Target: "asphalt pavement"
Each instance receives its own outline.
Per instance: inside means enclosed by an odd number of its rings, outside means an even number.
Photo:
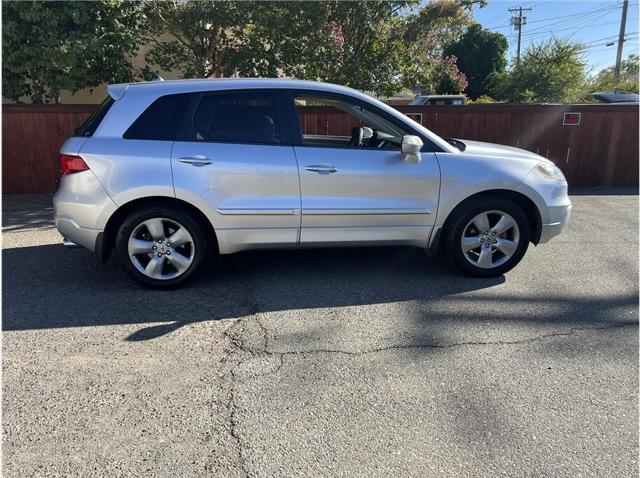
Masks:
[[[88,250],[63,248],[54,227],[49,196],[5,196],[3,203],[3,470],[6,477],[48,476],[383,477],[629,477],[638,476],[638,196],[621,190],[580,191],[572,197],[574,211],[567,232],[544,245],[531,248],[518,268],[496,279],[470,279],[412,247],[240,253],[223,259],[187,288],[174,291],[147,291],[129,280],[114,261],[99,266]]]

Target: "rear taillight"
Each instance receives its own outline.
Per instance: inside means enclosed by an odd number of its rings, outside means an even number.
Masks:
[[[62,176],[82,171],[88,170],[89,166],[85,162],[80,156],[60,154],[61,175]]]

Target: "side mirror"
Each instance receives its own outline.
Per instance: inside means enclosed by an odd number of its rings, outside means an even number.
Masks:
[[[423,146],[422,140],[417,136],[410,135],[406,135],[402,137],[401,149],[401,153],[406,156],[406,161],[413,163],[418,163],[421,161],[421,157],[420,152]]]

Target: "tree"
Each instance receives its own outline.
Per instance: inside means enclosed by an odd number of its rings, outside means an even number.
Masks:
[[[455,55],[443,56],[443,45],[458,39],[470,21],[469,8],[485,0],[435,0],[419,8],[419,0],[374,0],[347,2],[335,0],[320,2],[285,1],[273,2],[191,1],[187,0],[130,2],[115,0],[92,2],[3,2],[3,75],[5,96],[15,100],[28,95],[35,102],[56,100],[61,90],[75,91],[107,82],[122,82],[149,75],[152,64],[166,71],[177,71],[185,78],[217,76],[284,76],[333,82],[380,94],[392,94],[404,86],[459,91],[466,87],[466,79],[457,68]],[[147,67],[137,72],[130,62],[144,43]]]
[[[239,72],[253,76],[274,74],[274,68],[252,54],[251,42],[255,36],[252,22],[254,2],[214,1],[197,1],[185,2],[175,1],[147,1],[143,8],[147,22],[148,40],[152,46],[146,56],[146,60],[168,71],[178,71],[186,78],[205,78],[211,76],[227,76]]]
[[[458,41],[446,45],[444,49],[444,55],[449,57],[454,56],[457,60],[457,67],[465,76],[468,82],[466,90],[467,94],[474,99],[487,94],[488,90],[488,84],[487,79],[491,74],[503,72],[507,66],[506,53],[508,46],[507,38],[500,33],[495,33],[484,29],[477,23],[470,26]]]
[[[407,1],[383,1],[349,2],[336,1],[334,2],[309,2],[305,4],[314,8],[326,9],[326,21],[312,36],[307,56],[296,58],[285,67],[286,71],[300,78],[317,79],[346,85],[362,90],[385,94],[391,94],[399,89],[400,85],[399,71],[402,63],[402,54],[405,49],[402,34],[401,10],[407,6]]]
[[[456,57],[452,55],[446,55],[443,48],[446,44],[458,41],[465,30],[473,21],[469,11],[473,4],[482,2],[446,0],[439,0],[430,2],[413,14],[409,15],[405,21],[406,25],[404,37],[406,46],[404,67],[402,73],[402,82],[404,86],[420,93],[435,93],[458,92],[464,91],[468,83],[465,75],[459,71]]]
[[[236,74],[243,76],[274,76],[281,74],[299,78],[329,81],[367,90],[389,92],[396,88],[396,79],[403,47],[399,29],[400,23],[399,12],[408,2],[375,0],[364,2],[230,2],[226,1],[168,2],[148,2],[145,7],[152,35],[149,39],[155,44],[147,56],[148,61],[168,70],[179,69],[184,77],[228,76]]]
[[[104,1],[88,2],[54,2],[33,1],[29,2],[2,2],[3,42],[3,96],[16,101],[27,95],[35,104],[50,100],[56,101],[61,90],[76,91],[97,86],[102,83],[128,81],[135,75],[130,59],[137,50],[140,39],[140,15],[138,3],[130,2]]]
[[[555,39],[550,41],[530,46],[525,52],[519,63],[513,65],[510,71],[492,74],[490,80],[492,96],[497,99],[513,102],[572,102],[582,97],[584,93],[585,73],[585,63],[583,57],[583,48],[580,44],[561,39]]]
[[[588,95],[593,92],[619,90],[635,92],[639,91],[638,75],[639,67],[639,58],[637,54],[630,54],[621,64],[621,71],[620,76],[616,78],[613,66],[604,69],[588,81],[585,91],[587,94],[586,100],[593,100]]]

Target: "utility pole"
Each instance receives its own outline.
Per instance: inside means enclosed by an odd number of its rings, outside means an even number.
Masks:
[[[519,63],[520,59],[521,45],[522,25],[526,24],[527,18],[526,16],[523,16],[523,12],[527,12],[532,11],[532,8],[525,8],[520,7],[516,8],[511,8],[507,10],[510,12],[519,14],[516,16],[512,16],[510,22],[518,32],[517,52],[516,63]]]
[[[623,1],[621,21],[619,34],[617,51],[615,67],[614,71],[615,73],[615,77],[618,78],[620,74],[623,45],[625,33],[626,20],[628,7],[628,0]]]

